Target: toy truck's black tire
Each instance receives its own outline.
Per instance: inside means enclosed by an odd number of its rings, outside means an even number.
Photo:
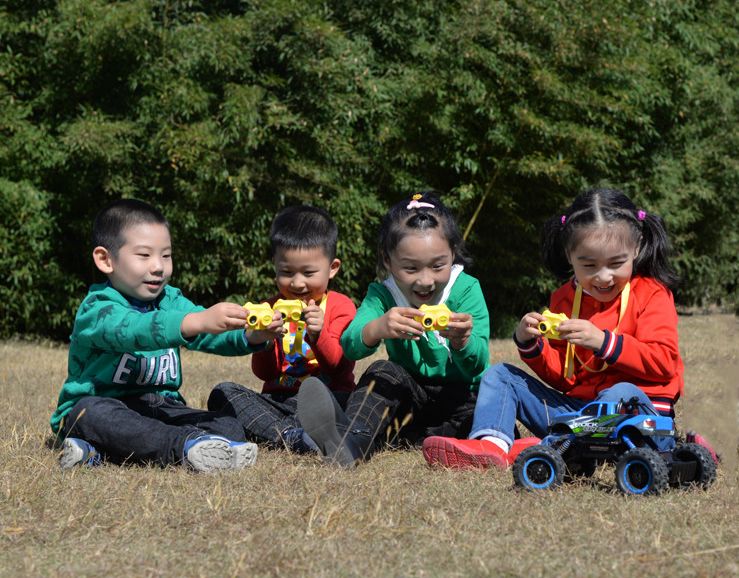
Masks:
[[[696,464],[696,472],[695,477],[691,480],[680,483],[680,487],[689,487],[695,484],[703,488],[708,488],[715,481],[716,475],[716,465],[709,451],[702,446],[694,443],[679,445],[673,450],[673,459],[676,461],[694,461]]]
[[[525,449],[518,455],[513,465],[513,477],[517,486],[533,490],[554,488],[562,483],[565,471],[565,464],[559,452],[550,446],[542,445],[536,445]]]
[[[624,453],[616,464],[616,482],[619,489],[623,492],[629,494],[659,494],[668,487],[669,479],[669,472],[665,462],[658,452],[646,447],[635,447]]]

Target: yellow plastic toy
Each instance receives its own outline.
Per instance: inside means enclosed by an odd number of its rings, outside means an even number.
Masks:
[[[556,314],[551,312],[549,309],[545,308],[541,313],[545,318],[545,320],[540,322],[538,326],[539,331],[542,336],[551,339],[561,339],[561,337],[558,328],[561,322],[568,320],[567,314],[562,313]]]
[[[301,300],[291,300],[279,299],[274,303],[273,309],[280,312],[285,320],[287,320],[295,322],[300,321],[304,305]]]
[[[422,324],[425,331],[443,330],[447,327],[452,313],[445,304],[435,305],[424,305],[426,304],[420,306],[419,310],[423,312],[423,316],[417,316],[413,318]]]
[[[243,306],[247,311],[247,319],[246,324],[250,329],[257,330],[265,329],[272,321],[273,315],[273,311],[269,304],[265,302],[261,303],[254,303],[248,302]]]

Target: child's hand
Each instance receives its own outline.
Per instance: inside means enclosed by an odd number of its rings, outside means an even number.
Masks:
[[[515,336],[518,343],[523,344],[539,337],[541,334],[538,327],[540,322],[546,320],[540,312],[533,311],[524,315],[519,323],[515,332]]]
[[[605,333],[593,325],[590,321],[582,319],[569,319],[560,323],[558,330],[562,338],[573,344],[591,349],[595,351],[599,350],[603,345],[605,337]]]
[[[449,323],[445,329],[438,333],[449,340],[449,344],[452,349],[459,350],[463,348],[467,343],[471,334],[473,323],[472,315],[465,313],[452,313]]]
[[[274,311],[272,321],[266,328],[259,330],[255,330],[247,329],[246,334],[246,338],[249,344],[255,345],[281,339],[285,331],[282,316],[278,311]]]
[[[413,319],[414,316],[422,316],[422,312],[417,309],[410,307],[393,307],[382,316],[372,321],[365,326],[362,332],[362,341],[369,347],[373,347],[378,344],[384,339],[405,339],[418,340],[424,332],[423,327],[420,322]]]
[[[180,329],[182,336],[186,338],[190,338],[202,333],[217,334],[236,329],[244,329],[246,321],[246,311],[238,304],[226,302],[221,302],[211,307],[204,311],[187,314],[183,319]]]
[[[324,313],[320,306],[316,305],[315,301],[311,299],[308,304],[303,310],[303,318],[306,324],[306,329],[312,342],[316,341],[323,327],[324,321]]]

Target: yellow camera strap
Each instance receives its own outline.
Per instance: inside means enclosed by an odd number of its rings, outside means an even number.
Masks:
[[[568,342],[566,350],[564,372],[564,376],[568,379],[572,377],[574,373],[574,358],[576,357],[585,370],[593,373],[605,370],[609,366],[605,361],[599,369],[593,369],[583,362],[576,353],[574,344]],[[622,319],[626,311],[630,295],[630,284],[628,281],[621,293],[621,301],[620,305],[619,316],[616,327],[611,333],[617,333]],[[582,286],[578,284],[575,294],[571,316],[571,319],[578,319],[582,297]]]
[[[290,327],[291,321],[286,319],[283,325],[287,330],[283,336],[282,340],[283,350],[286,354],[302,353],[303,343],[303,335],[306,324],[302,319],[296,322],[294,334],[291,332]],[[325,294],[320,301],[319,306],[325,315],[327,298],[327,294]]]

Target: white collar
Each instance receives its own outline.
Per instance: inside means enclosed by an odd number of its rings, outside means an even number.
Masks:
[[[391,294],[397,306],[402,307],[411,307],[411,305],[398,286],[392,274],[382,282]],[[459,264],[452,265],[449,280],[436,304],[444,304],[448,298],[455,282],[464,269],[463,265]]]

